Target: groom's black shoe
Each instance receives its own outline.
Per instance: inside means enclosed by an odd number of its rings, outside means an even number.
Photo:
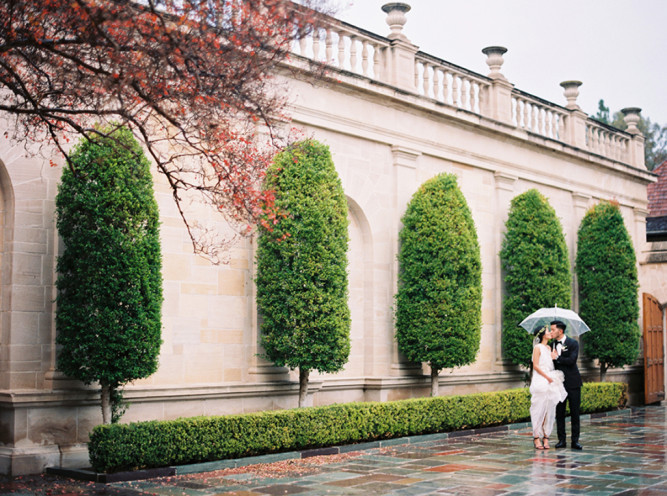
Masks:
[[[571,444],[571,448],[577,450],[583,450],[583,446],[579,443],[578,442],[574,442]]]
[[[566,442],[564,441],[559,441],[555,446],[556,449],[565,448],[566,446]]]

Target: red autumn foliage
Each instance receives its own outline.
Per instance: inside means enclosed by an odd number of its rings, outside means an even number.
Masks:
[[[137,2],[117,0],[0,0],[0,110],[14,117],[13,132],[4,135],[22,141],[53,144],[66,158],[70,140],[102,132],[96,123],[110,121],[131,127],[170,184],[179,211],[195,244],[195,251],[214,257],[215,248],[205,234],[198,236],[196,222],[186,216],[185,197],[194,191],[211,204],[242,234],[273,206],[272,198],[261,193],[259,183],[275,151],[286,144],[278,124],[286,121],[284,88],[277,87],[273,78],[277,67],[287,59],[291,44],[317,22],[315,7],[323,0],[305,0],[298,7],[289,0],[142,0]]]

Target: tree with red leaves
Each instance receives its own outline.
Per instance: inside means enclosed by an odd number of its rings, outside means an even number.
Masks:
[[[287,143],[278,125],[285,120],[286,93],[274,84],[275,69],[287,59],[291,44],[317,22],[316,6],[323,0],[304,0],[299,6],[288,0],[142,0],[138,2],[119,0],[0,0],[0,110],[15,118],[6,137],[33,143],[51,143],[66,159],[71,137],[94,137],[107,128],[95,124],[113,122],[131,128],[171,186],[178,210],[186,225],[196,251],[215,259],[221,246],[212,242],[186,212],[186,197],[192,192],[213,205],[240,234],[274,206],[269,192],[263,193],[259,184],[275,152]]]

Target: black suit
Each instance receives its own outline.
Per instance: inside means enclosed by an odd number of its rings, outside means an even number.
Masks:
[[[564,377],[564,386],[567,392],[567,398],[556,406],[556,415],[557,433],[559,442],[566,443],[565,417],[566,405],[569,401],[571,419],[572,443],[578,443],[580,432],[580,411],[582,379],[576,363],[578,358],[579,344],[572,338],[566,337],[563,348],[559,357],[554,360],[555,369],[563,371]]]

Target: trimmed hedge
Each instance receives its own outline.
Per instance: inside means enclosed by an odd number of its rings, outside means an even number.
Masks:
[[[156,421],[96,426],[91,433],[89,447],[91,465],[97,472],[108,472],[194,463],[277,452],[336,445],[505,424],[529,419],[530,396],[527,388],[496,392],[384,402],[353,403],[289,410],[272,411],[230,416],[183,418],[171,421]],[[625,405],[627,385],[620,383],[585,383],[582,392],[582,413],[589,413],[616,409]]]

